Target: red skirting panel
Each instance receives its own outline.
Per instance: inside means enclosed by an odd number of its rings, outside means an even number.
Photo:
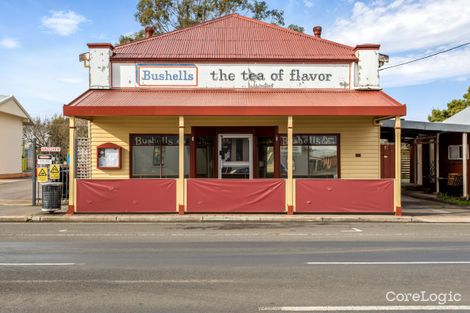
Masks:
[[[187,182],[187,212],[192,213],[279,213],[285,212],[285,182],[281,179],[257,179],[253,180],[223,179],[189,179]]]
[[[344,180],[296,179],[296,195],[295,212],[300,213],[394,213],[394,188],[392,179],[362,180]]]
[[[123,180],[77,180],[77,213],[165,213],[167,212],[176,213],[176,180],[172,179],[127,179]]]

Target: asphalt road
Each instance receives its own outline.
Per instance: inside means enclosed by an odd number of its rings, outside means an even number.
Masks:
[[[7,203],[25,203],[30,204],[32,195],[32,185],[31,178],[24,178],[22,179],[0,179],[0,204]]]
[[[110,312],[114,313],[161,312],[190,313],[229,312],[275,312],[279,310],[321,312],[322,306],[335,306],[323,309],[344,312],[339,309],[364,309],[382,312],[384,308],[371,306],[437,305],[439,309],[433,312],[446,312],[445,307],[431,301],[405,302],[386,300],[387,292],[401,293],[425,291],[429,293],[460,293],[461,301],[447,301],[446,305],[468,305],[469,309],[459,312],[470,312],[470,230],[467,225],[395,224],[348,224],[336,225],[277,224],[189,223],[185,224],[2,224],[0,228],[0,312]]]

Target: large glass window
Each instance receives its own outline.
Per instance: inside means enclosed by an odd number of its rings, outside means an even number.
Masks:
[[[131,176],[135,178],[177,178],[179,169],[179,140],[177,135],[149,135],[131,135],[131,145],[132,159],[131,170],[132,168]],[[184,152],[185,164],[185,177],[189,177],[189,137],[185,137],[185,148]]]
[[[338,178],[338,135],[293,135],[293,176],[297,178]],[[287,177],[287,136],[281,136],[281,177]]]

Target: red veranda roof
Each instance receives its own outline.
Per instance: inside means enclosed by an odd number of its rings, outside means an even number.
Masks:
[[[406,106],[400,103],[381,91],[330,90],[286,89],[149,89],[128,89],[88,90],[69,104],[64,106],[64,114],[70,116],[166,116],[175,115],[198,116],[226,116],[231,115],[245,116],[249,115],[268,116],[292,115],[297,116],[305,115],[370,116],[402,116],[406,114]]]

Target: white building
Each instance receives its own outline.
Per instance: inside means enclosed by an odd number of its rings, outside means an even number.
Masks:
[[[23,145],[22,141],[23,133],[23,124],[30,122],[32,119],[16,98],[12,95],[8,96],[0,95],[0,146],[2,150],[0,154],[0,177],[4,176],[8,176],[12,174],[18,174],[22,172],[22,153]]]

